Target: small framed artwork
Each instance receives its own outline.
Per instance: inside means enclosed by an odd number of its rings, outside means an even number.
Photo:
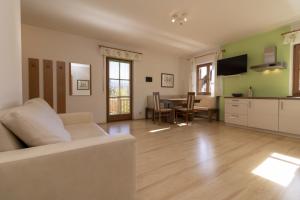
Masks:
[[[174,88],[174,74],[170,74],[162,73],[161,76],[161,87],[172,88]]]
[[[87,80],[77,80],[77,90],[89,90],[90,88],[90,83],[89,82],[91,81]]]

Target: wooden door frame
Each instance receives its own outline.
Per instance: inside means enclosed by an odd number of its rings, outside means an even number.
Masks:
[[[292,71],[293,75],[292,86],[293,87],[292,90],[293,96],[300,96],[299,85],[299,76],[300,60],[296,55],[296,49],[299,48],[300,48],[300,44],[295,44],[293,48],[293,67]]]
[[[132,120],[133,118],[133,61],[131,60],[122,59],[110,57],[106,57],[106,114],[107,122],[111,122],[128,120]],[[125,62],[130,64],[130,114],[125,114],[117,115],[113,116],[113,117],[109,115],[109,74],[109,61]]]

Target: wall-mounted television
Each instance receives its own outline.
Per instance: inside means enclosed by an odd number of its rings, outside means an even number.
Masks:
[[[236,75],[237,74],[246,73],[247,71],[247,54],[243,55],[242,55],[234,57],[218,60],[217,65],[217,75],[220,76]]]

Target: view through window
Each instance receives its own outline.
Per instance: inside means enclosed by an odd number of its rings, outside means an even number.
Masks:
[[[197,94],[200,95],[211,95],[214,85],[214,73],[212,63],[205,63],[207,64],[202,64],[197,66],[197,72],[196,70],[197,76],[196,75],[197,80],[196,80],[197,82]]]

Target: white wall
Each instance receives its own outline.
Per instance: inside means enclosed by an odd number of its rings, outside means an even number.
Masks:
[[[99,44],[108,44],[103,42],[75,35],[27,25],[22,25],[23,67],[23,84],[24,100],[28,100],[28,58],[40,58],[40,67],[42,67],[41,59],[50,59],[54,61],[61,60],[67,63],[74,62],[88,64],[92,64],[92,96],[70,96],[67,93],[67,112],[88,111],[94,112],[95,118],[97,122],[106,122],[106,106],[105,91],[104,60],[100,53]],[[133,72],[133,82],[134,105],[133,110],[135,119],[143,118],[146,104],[146,95],[152,95],[152,91],[159,91],[163,94],[180,94],[185,92],[185,87],[183,83],[186,77],[182,75],[184,71],[180,66],[180,59],[171,55],[165,55],[155,52],[148,52],[145,49],[142,61],[134,61]],[[162,72],[175,74],[175,87],[171,89],[160,88],[160,77]],[[152,76],[154,83],[145,83],[145,76]],[[129,49],[123,46],[113,45],[115,47]],[[67,92],[68,86],[69,81],[67,79]],[[42,94],[42,86],[41,93]]]
[[[1,109],[21,104],[22,102],[22,79],[21,56],[21,33],[20,10],[20,0],[0,0],[0,25],[1,29],[0,34],[0,88],[1,93],[0,98],[0,109]]]

